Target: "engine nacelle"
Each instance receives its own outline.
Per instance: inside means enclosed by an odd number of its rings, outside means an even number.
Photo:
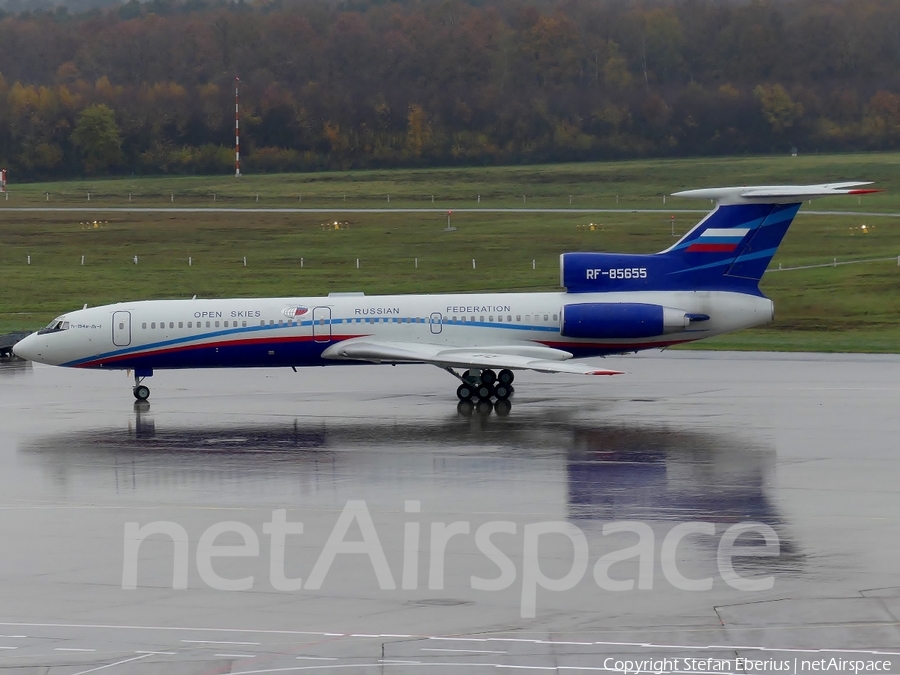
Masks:
[[[709,319],[705,316],[691,315],[684,311],[653,304],[637,303],[581,303],[564,305],[562,313],[562,336],[573,338],[606,339],[625,339],[654,337],[666,334],[684,331],[693,320]]]

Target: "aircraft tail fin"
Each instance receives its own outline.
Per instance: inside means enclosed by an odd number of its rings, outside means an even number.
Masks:
[[[879,191],[861,187],[869,184],[861,181],[829,184],[797,186],[758,186],[703,189],[678,192],[672,196],[713,200],[715,208],[675,244],[662,252],[650,255],[591,253],[563,254],[561,262],[562,284],[571,292],[590,292],[628,290],[729,290],[758,293],[758,284],[804,200],[825,196],[864,194]]]

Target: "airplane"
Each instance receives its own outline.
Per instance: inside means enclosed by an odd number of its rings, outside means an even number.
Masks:
[[[143,381],[159,369],[311,366],[359,364],[433,364],[459,379],[458,399],[505,400],[512,396],[515,370],[596,375],[620,374],[576,359],[663,348],[764,324],[774,318],[774,303],[759,290],[759,282],[804,200],[822,196],[867,194],[879,190],[863,188],[870,182],[846,182],[815,185],[727,187],[681,191],[672,196],[711,200],[715,208],[672,246],[654,255],[589,252],[563,253],[560,257],[560,292],[366,296],[362,293],[334,293],[321,297],[149,300],[120,303],[68,312],[14,345],[16,356],[41,363],[67,367],[134,371],[133,397],[144,402],[151,394]]]

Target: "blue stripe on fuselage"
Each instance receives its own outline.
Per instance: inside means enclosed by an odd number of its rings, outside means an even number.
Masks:
[[[236,345],[222,346],[222,341],[205,342],[213,338],[219,338],[278,330],[283,331],[295,328],[312,327],[312,321],[303,321],[291,326],[280,325],[250,326],[216,331],[114,350],[60,364],[67,367],[76,367],[80,365],[95,362],[100,362],[99,368],[105,360],[115,359],[115,368],[120,369],[135,368],[134,360],[147,358],[159,354],[171,354],[170,350],[179,346],[190,347],[181,353],[188,354],[196,354],[205,349],[230,349]],[[462,326],[527,331],[558,333],[559,327],[489,322],[480,322],[443,320],[442,326]],[[411,325],[419,323],[411,320],[404,322],[398,317],[382,317],[372,319],[371,324],[365,320],[358,322],[354,319],[331,319],[331,325],[339,324],[364,326],[379,323],[393,323]],[[283,345],[292,341],[299,342],[303,340],[312,341],[314,337],[310,333],[302,336],[287,334],[274,339],[272,343],[255,343],[252,347],[258,348],[275,345]],[[321,348],[319,354],[329,345],[346,338],[334,334],[330,339],[314,343]],[[142,363],[139,367],[164,367],[162,366],[148,366]],[[426,322],[420,324],[423,328],[431,324]],[[122,359],[127,356],[135,357],[132,359]]]

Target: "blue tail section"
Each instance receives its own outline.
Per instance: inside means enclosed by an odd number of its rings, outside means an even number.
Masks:
[[[747,203],[720,205],[672,247],[660,253],[645,255],[602,253],[570,253],[561,255],[561,283],[571,293],[649,290],[725,290],[759,294],[758,284],[800,207],[801,202],[791,203]]]

